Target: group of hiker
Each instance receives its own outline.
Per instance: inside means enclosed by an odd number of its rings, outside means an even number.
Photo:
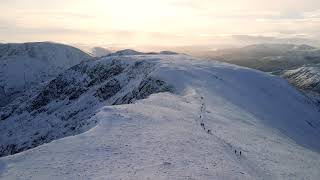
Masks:
[[[240,150],[239,153],[240,157],[242,154],[242,152]],[[235,150],[235,154],[237,155],[237,150]]]
[[[206,129],[203,122],[200,124],[203,129],[209,134],[211,134],[211,130],[209,129],[206,130]]]
[[[206,131],[205,125],[202,119],[203,117],[204,116],[200,115],[201,125],[200,123],[201,127],[209,134],[212,134],[210,129],[207,129]],[[206,107],[204,107],[205,105],[203,102],[201,108],[201,114],[205,109],[204,108]],[[201,97],[201,101],[202,100],[205,98]]]
[[[207,129],[206,131],[205,125],[203,121],[203,117],[201,113],[200,115],[201,124],[200,122],[200,124],[203,129],[209,134],[212,134],[210,129]],[[203,102],[201,108],[201,112],[202,114],[205,109],[205,105]],[[235,148],[235,151],[234,151],[237,156],[237,152],[240,156],[242,155],[242,151],[237,151]],[[202,100],[205,98],[201,97],[201,101]]]

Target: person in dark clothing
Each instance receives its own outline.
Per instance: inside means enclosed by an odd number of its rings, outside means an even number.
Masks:
[[[211,134],[211,130],[206,131],[209,133],[207,134]]]
[[[242,153],[240,150],[240,157]]]
[[[235,155],[237,152],[237,150],[235,150]]]

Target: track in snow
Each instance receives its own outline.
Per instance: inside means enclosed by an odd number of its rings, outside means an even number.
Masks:
[[[203,96],[201,96],[196,99],[200,99],[200,104],[201,104],[199,116],[200,125],[204,132],[211,136],[214,141],[219,143],[220,144],[221,144],[225,151],[226,152],[231,152],[229,153],[225,153],[228,155],[228,159],[235,162],[243,167],[248,172],[250,172],[251,177],[258,177],[264,179],[271,179],[271,176],[267,174],[261,169],[257,167],[248,159],[244,153],[246,151],[233,146],[232,144],[226,142],[222,139],[220,137],[216,136],[214,131],[213,131],[208,127],[206,125],[206,121],[207,121],[206,117],[207,107]],[[244,172],[240,172],[238,173],[245,174]],[[240,156],[239,152],[243,152]],[[234,153],[236,149],[236,153],[234,155]]]

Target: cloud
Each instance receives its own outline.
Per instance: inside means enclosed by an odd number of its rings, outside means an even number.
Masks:
[[[255,37],[234,37],[240,41],[265,41],[270,42],[279,41],[269,37],[283,38],[295,38],[320,39],[320,0],[295,1],[289,0],[270,0],[266,1],[248,0],[164,0],[160,1],[154,0],[119,0],[115,1],[109,0],[66,0],[35,0],[31,1],[19,0],[2,0],[0,10],[1,14],[0,21],[0,38],[7,40],[50,40],[62,40],[100,43],[102,42],[120,44],[151,44],[172,45],[208,44],[212,41],[222,40],[221,36],[244,35]]]

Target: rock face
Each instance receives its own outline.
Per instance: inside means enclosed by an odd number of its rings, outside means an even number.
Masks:
[[[29,90],[44,84],[49,80],[55,77],[67,69],[79,63],[90,59],[90,56],[80,50],[70,46],[46,42],[39,42],[35,43],[11,44],[0,44],[0,107],[8,104],[15,99],[24,95]]]
[[[149,74],[157,67],[151,62],[144,60],[134,60],[130,61],[130,57],[122,57],[107,57],[93,61],[84,62],[72,67],[59,75],[38,91],[27,97],[24,97],[25,101],[16,100],[1,109],[0,115],[1,119],[0,124],[0,128],[2,132],[0,136],[0,156],[14,154],[60,138],[81,133],[93,127],[98,121],[90,118],[95,114],[96,110],[106,104],[115,105],[135,102],[137,100],[145,98],[154,93],[168,91],[173,91],[172,87],[161,80],[153,77]]]

